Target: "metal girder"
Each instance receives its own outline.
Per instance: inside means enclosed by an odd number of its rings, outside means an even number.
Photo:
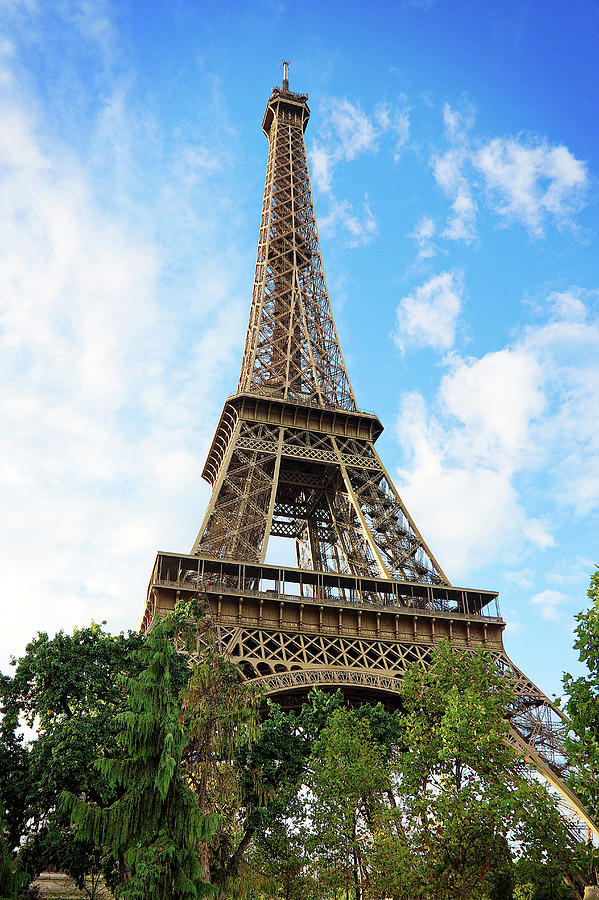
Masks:
[[[383,467],[372,441],[357,438],[341,439],[333,435],[238,418],[218,473],[209,510],[193,552],[237,559],[264,559],[269,535],[294,537],[299,540],[304,527],[309,529],[313,546],[311,555],[327,561],[326,567],[338,568],[341,559],[351,572],[448,585],[447,579],[415,526]],[[307,492],[307,487],[322,487],[319,493]],[[306,565],[313,566],[304,553]]]

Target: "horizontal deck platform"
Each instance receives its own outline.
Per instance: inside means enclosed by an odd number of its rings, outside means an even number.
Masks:
[[[331,605],[352,608],[364,606],[424,613],[445,614],[501,621],[496,592],[468,589],[457,587],[350,575],[302,569],[215,559],[207,557],[158,552],[148,591],[159,587],[189,593],[201,591],[205,593],[278,598],[282,601]]]

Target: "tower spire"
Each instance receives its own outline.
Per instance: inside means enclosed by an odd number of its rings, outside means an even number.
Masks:
[[[283,88],[275,87],[267,104],[262,126],[269,141],[269,149],[250,316],[238,390],[311,403],[327,408],[358,409],[344,363],[332,314],[322,263],[304,137],[310,114],[306,95],[288,91],[288,61],[283,61]]]

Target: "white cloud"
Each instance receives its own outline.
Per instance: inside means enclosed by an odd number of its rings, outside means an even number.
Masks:
[[[392,107],[388,104],[379,104],[375,109],[374,117],[382,133],[390,134],[395,138],[394,157],[394,162],[398,162],[401,156],[402,151],[409,137],[410,131],[410,122],[408,110],[406,108]]]
[[[463,240],[468,244],[476,237],[476,219],[477,207],[473,198],[471,186],[463,174],[463,168],[467,157],[463,150],[450,150],[440,156],[435,157],[432,162],[434,175],[437,182],[447,195],[452,198],[452,214],[448,219],[441,236],[451,240]]]
[[[432,161],[434,177],[441,188],[448,194],[453,194],[465,181],[462,172],[464,164],[465,158],[462,150],[451,149],[439,156],[433,157]]]
[[[583,517],[599,509],[599,320],[590,314],[595,294],[574,288],[548,298],[546,321],[527,327],[513,344],[475,359],[465,359],[452,352],[445,357],[446,372],[441,379],[435,403],[429,407],[418,393],[403,396],[397,429],[407,462],[399,474],[399,488],[417,522],[431,541],[445,570],[463,579],[489,559],[506,558],[511,566],[522,565],[530,548],[545,549],[553,544],[553,532],[565,516]],[[542,479],[538,488],[543,500],[532,514],[520,494],[520,481],[522,476]]]
[[[330,192],[334,171],[341,162],[351,161],[365,153],[378,153],[378,139],[381,129],[374,116],[370,117],[357,105],[352,104],[348,100],[332,98],[326,104],[326,131],[322,129],[319,137],[315,138],[312,143],[311,158],[313,179],[320,190],[326,193]]]
[[[481,462],[476,446],[478,435],[469,433],[470,453],[466,433],[460,426],[448,427],[429,413],[423,398],[416,393],[403,396],[397,428],[401,444],[410,464],[398,472],[398,487],[407,505],[450,578],[465,579],[467,575],[503,554],[512,556],[523,539],[542,549],[552,544],[552,538],[541,522],[527,517],[512,481],[513,470],[491,458]]]
[[[454,356],[452,372],[443,376],[439,392],[440,399],[446,411],[463,425],[466,434],[478,434],[479,440],[471,452],[482,460],[498,459],[516,461],[527,445],[531,425],[543,410],[545,399],[542,390],[542,371],[535,356],[523,348],[516,347],[486,354],[483,358],[462,360]]]
[[[546,579],[548,583],[558,585],[569,588],[573,596],[584,598],[589,581],[589,574],[594,570],[594,562],[592,558],[584,557],[579,555],[572,558],[563,558],[557,559],[552,567],[547,573]],[[584,604],[584,600],[580,599],[579,603]]]
[[[452,146],[442,154],[437,154],[432,157],[431,162],[435,179],[444,192],[452,199],[452,214],[448,219],[442,237],[452,240],[462,240],[469,244],[476,236],[476,226],[477,206],[474,200],[472,186],[465,175],[464,170],[469,158],[468,133],[473,124],[474,118],[472,111],[461,112],[453,109],[446,103],[443,110],[443,116],[446,135]]]
[[[467,134],[473,126],[475,119],[474,110],[471,106],[464,104],[461,110],[453,108],[446,102],[443,109],[443,119],[446,136],[453,142],[459,144],[465,144],[467,140]]]
[[[67,2],[61,2],[57,3],[60,15],[64,20],[67,27],[73,27],[82,37],[101,50],[105,63],[113,62],[115,45],[117,41],[116,31],[112,19],[112,10],[108,0],[67,0]]]
[[[235,383],[228,366],[242,340],[247,296],[238,287],[239,264],[229,232],[213,228],[220,204],[230,202],[219,183],[212,184],[203,175],[218,176],[219,147],[183,139],[164,162],[169,174],[168,189],[144,183],[148,172],[130,160],[135,137],[138,155],[164,152],[161,135],[145,128],[121,78],[107,82],[106,103],[90,126],[97,141],[87,155],[50,135],[40,102],[25,103],[13,89],[15,82],[9,67],[0,100],[3,128],[0,134],[0,365],[1,391],[0,490],[5,515],[1,539],[5,561],[0,578],[3,597],[9,597],[0,638],[0,668],[5,669],[9,652],[19,653],[36,630],[84,624],[92,617],[109,619],[109,628],[135,627],[156,548],[186,549],[194,538],[208,491],[200,482],[203,454],[218,413],[212,387],[225,374]],[[206,237],[200,250],[189,241],[189,231]]]
[[[379,140],[384,134],[396,138],[395,153],[399,152],[409,135],[409,115],[406,107],[395,106],[385,103],[378,104],[370,117],[361,108],[345,99],[332,98],[326,102],[326,132],[321,131],[321,138],[329,149],[330,156],[335,166],[341,161],[350,161],[365,153],[377,153],[379,149]]]
[[[377,105],[372,115],[366,114],[360,107],[345,99],[332,98],[323,103],[323,119],[325,123],[317,137],[313,140],[310,152],[311,175],[316,188],[326,195],[330,209],[321,220],[321,227],[332,232],[339,226],[349,233],[349,245],[365,243],[372,239],[377,230],[375,218],[366,200],[361,211],[356,213],[349,201],[338,199],[333,190],[333,177],[340,163],[351,162],[361,155],[379,153],[379,141],[384,135],[394,137],[394,160],[398,160],[409,133],[409,116],[406,108],[382,104]]]
[[[599,507],[599,325],[596,320],[588,322],[553,322],[526,335],[527,343],[538,353],[544,367],[546,382],[545,389],[550,401],[550,413],[539,425],[537,432],[538,444],[548,458],[554,483],[554,491],[562,506],[573,509],[576,515],[585,515]]]
[[[347,100],[332,99],[328,107],[330,124],[335,135],[335,157],[344,160],[352,160],[362,153],[376,151],[376,142],[378,133],[373,120],[364,113],[359,106],[352,104]]]
[[[434,220],[427,216],[422,216],[410,236],[415,242],[418,248],[418,259],[423,260],[431,258],[435,256],[437,251],[433,240],[436,230],[436,226]]]
[[[590,183],[586,163],[577,159],[565,145],[552,145],[543,139],[496,137],[484,142],[471,136],[474,119],[472,111],[460,112],[445,104],[443,115],[446,135],[450,145],[446,152],[434,154],[431,160],[435,180],[452,202],[452,210],[442,234],[447,239],[471,242],[476,236],[477,203],[476,196],[480,195],[479,203],[484,200],[492,211],[506,222],[522,223],[534,237],[542,237],[548,222],[559,228],[574,227],[573,218],[583,204]]]
[[[327,215],[321,218],[320,223],[323,233],[327,231],[333,232],[339,224],[348,232],[348,246],[358,246],[369,242],[376,234],[378,230],[375,218],[366,197],[362,205],[361,215],[356,215],[351,204],[347,201],[341,201],[332,196],[329,199],[329,209]]]
[[[321,191],[328,194],[331,190],[331,182],[334,164],[333,159],[325,147],[313,141],[310,155],[312,179]]]
[[[476,213],[477,209],[469,187],[464,180],[457,190],[452,205],[453,214],[449,217],[442,236],[451,240],[462,240],[468,244],[476,237]]]
[[[455,339],[456,321],[461,310],[463,289],[461,274],[456,272],[445,272],[430,279],[411,294],[402,298],[396,310],[396,327],[394,338],[396,344],[403,353],[408,348],[429,346],[438,350],[447,350],[452,347]]]
[[[566,595],[553,589],[547,589],[534,595],[529,602],[531,605],[540,607],[542,616],[545,620],[556,622],[562,617],[558,607],[565,603],[569,602],[570,598]]]
[[[509,220],[521,222],[535,236],[542,236],[547,218],[552,219],[559,226],[571,224],[573,215],[580,207],[584,192],[589,182],[586,164],[575,158],[564,145],[550,146],[546,141],[525,144],[512,138],[495,138],[476,151],[472,159],[474,167],[483,174],[486,188],[491,192],[493,205],[496,212]]]
[[[530,588],[534,582],[534,572],[530,567],[518,570],[509,572],[506,573],[506,579],[519,587]]]
[[[587,318],[588,311],[585,304],[577,292],[570,290],[571,291],[554,292],[547,297],[547,303],[553,310],[554,317],[558,319],[582,321]]]

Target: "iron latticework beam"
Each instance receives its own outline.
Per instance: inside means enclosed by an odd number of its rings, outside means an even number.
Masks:
[[[265,560],[269,535],[293,537],[305,547],[298,559],[300,566],[448,585],[448,580],[417,529],[378,456],[371,431],[373,417],[355,412],[350,437],[348,420],[340,410],[327,422],[318,417],[318,427],[282,425],[280,421],[283,413],[292,420],[294,411],[287,406],[273,408],[269,401],[259,405],[239,394],[228,401],[217,436],[218,458],[209,458],[206,474],[213,485],[213,492],[193,553],[257,562]]]
[[[418,530],[374,448],[383,428],[377,417],[358,410],[341,353],[323,273],[304,140],[309,114],[307,96],[290,93],[287,78],[269,99],[263,123],[269,149],[252,303],[238,392],[226,401],[203,473],[213,492],[190,556],[158,554],[141,626],[148,629],[155,615],[171,609],[179,596],[200,595],[211,612],[216,640],[251,682],[262,684],[270,695],[291,706],[301,703],[312,686],[339,687],[354,700],[383,698],[393,706],[406,666],[413,661],[425,666],[439,641],[445,639],[464,653],[482,645],[492,654],[499,669],[514,682],[515,700],[509,714],[510,740],[560,792],[572,809],[596,831],[581,803],[568,786],[564,742],[568,722],[561,711],[509,660],[502,642],[503,627],[494,593],[453,587]],[[295,550],[295,568],[266,565],[269,537],[288,539]]]
[[[306,96],[275,88],[264,117],[263,128],[269,140],[269,150],[250,318],[238,390],[273,393],[285,399],[294,399],[334,408],[356,409],[356,403],[343,360],[330,305],[321,259],[304,138],[304,132],[310,115]]]

